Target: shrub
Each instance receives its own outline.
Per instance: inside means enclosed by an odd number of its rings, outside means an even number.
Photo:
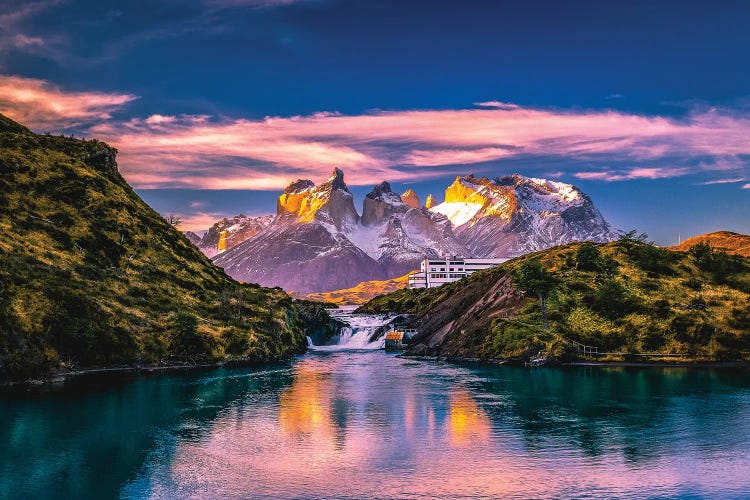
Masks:
[[[637,310],[638,308],[638,301],[627,288],[615,279],[611,279],[602,282],[594,294],[592,302],[592,309],[606,317],[613,319],[617,319]]]
[[[598,270],[601,257],[601,253],[596,244],[589,242],[585,242],[580,246],[576,255],[576,267],[580,270],[594,271]]]
[[[211,338],[201,334],[198,330],[198,320],[196,316],[187,312],[179,312],[174,318],[172,324],[171,352],[176,355],[193,356],[204,356],[210,353],[213,343]]]

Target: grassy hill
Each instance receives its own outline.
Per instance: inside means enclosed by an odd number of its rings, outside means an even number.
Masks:
[[[403,290],[377,297],[359,309],[363,312],[390,311],[415,314],[413,322],[419,333],[410,353],[470,358],[523,360],[540,350],[545,350],[562,359],[579,357],[569,340],[596,347],[602,352],[677,354],[688,360],[750,360],[750,260],[703,246],[691,252],[679,252],[657,247],[630,237],[609,244],[574,243],[514,259],[496,268],[479,272],[461,281],[433,289]],[[520,270],[530,261],[538,261],[557,283],[547,301],[550,329],[544,329],[539,299],[534,294],[524,293],[519,284]],[[623,355],[612,355],[609,359],[622,359]]]
[[[406,288],[408,279],[408,274],[394,279],[365,281],[353,287],[345,289],[328,292],[315,293],[306,295],[304,299],[339,305],[354,304],[362,304],[380,295]]]
[[[203,362],[227,359],[264,360],[303,351],[306,344],[302,324],[290,297],[281,290],[237,283],[209,261],[184,236],[144,203],[119,174],[115,160],[116,150],[99,141],[38,135],[0,114],[0,338],[0,379],[19,379],[72,368],[165,363],[176,361]]]
[[[750,236],[728,231],[719,231],[697,236],[687,239],[677,246],[671,247],[672,250],[687,251],[696,245],[701,243],[705,243],[715,248],[725,250],[729,253],[750,257]]]

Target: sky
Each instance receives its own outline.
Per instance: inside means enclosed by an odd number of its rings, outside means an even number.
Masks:
[[[722,229],[750,232],[750,1],[553,1],[177,0],[148,1],[0,0],[0,111],[37,131],[99,138],[117,146],[120,172],[146,202],[162,213],[174,212],[185,218],[183,229],[202,230],[221,217],[237,214],[258,215],[275,212],[275,199],[288,183],[302,177],[321,183],[336,166],[342,169],[359,207],[365,194],[381,180],[389,180],[397,192],[412,187],[423,199],[432,192],[439,200],[456,175],[471,173],[493,177],[514,173],[569,182],[584,190],[615,228],[647,232],[658,244],[674,244],[681,237]]]

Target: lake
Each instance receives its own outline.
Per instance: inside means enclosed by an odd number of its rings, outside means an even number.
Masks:
[[[485,367],[403,359],[373,349],[315,351],[278,366],[259,368],[228,368],[105,382],[82,382],[44,393],[0,396],[0,498],[326,498],[643,497],[750,497],[750,373],[746,370]]]

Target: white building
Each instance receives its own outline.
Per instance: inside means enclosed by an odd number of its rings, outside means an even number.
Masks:
[[[420,265],[420,272],[408,275],[408,288],[430,288],[457,281],[479,270],[494,267],[508,260],[507,258],[485,258],[467,259],[455,258],[435,259],[424,259]]]

